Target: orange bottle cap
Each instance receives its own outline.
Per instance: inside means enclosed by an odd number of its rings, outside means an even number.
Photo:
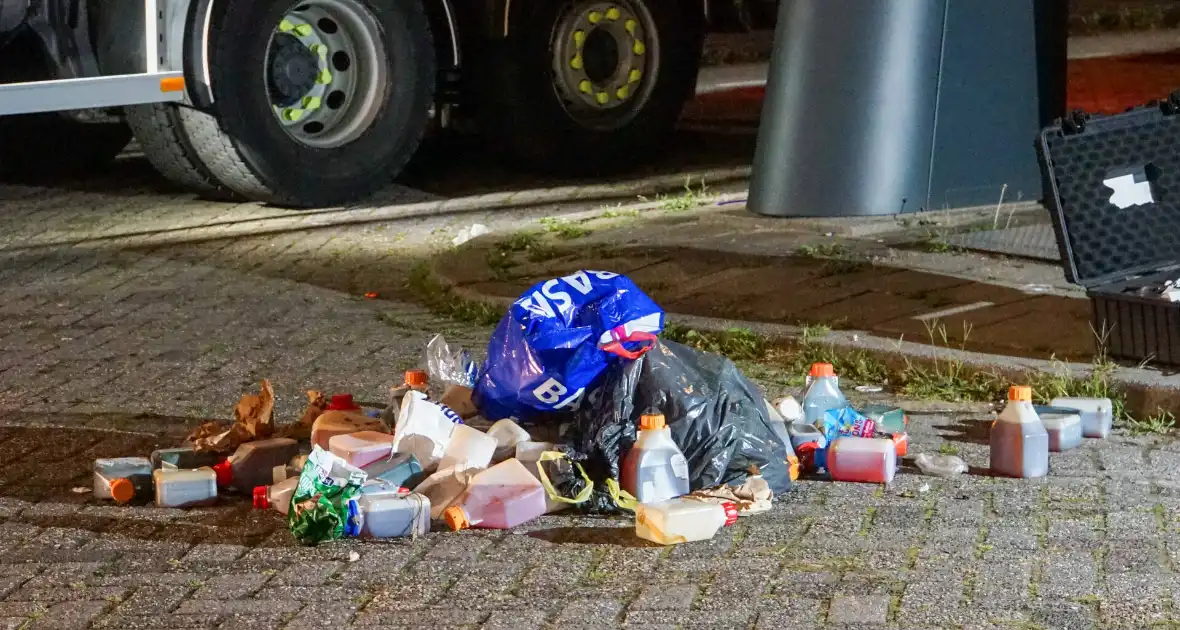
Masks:
[[[809,375],[814,378],[831,377],[835,376],[834,368],[832,364],[828,363],[812,363]]]
[[[470,527],[470,523],[462,507],[458,506],[452,506],[444,510],[444,517],[447,524],[454,531],[459,531]]]
[[[1008,399],[1011,401],[1015,401],[1028,402],[1032,400],[1032,389],[1028,386],[1011,386],[1009,390]]]
[[[412,386],[421,386],[426,384],[428,380],[427,374],[424,370],[417,369],[413,370],[409,370],[404,373],[404,384]]]
[[[644,414],[640,416],[639,426],[640,430],[656,430],[664,428],[666,426],[665,417],[663,414]]]
[[[123,478],[115,478],[110,483],[110,491],[113,499],[120,504],[128,503],[134,498],[135,490],[133,483],[129,479]]]

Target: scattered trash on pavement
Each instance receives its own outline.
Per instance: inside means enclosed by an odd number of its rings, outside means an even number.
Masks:
[[[908,416],[900,407],[875,403],[856,410],[842,392],[832,364],[810,365],[803,391],[770,401],[729,359],[658,338],[664,327],[664,312],[625,276],[599,271],[583,271],[534,285],[511,306],[489,341],[487,359],[480,368],[467,352],[437,334],[424,349],[424,369],[407,370],[389,392],[386,408],[365,409],[349,395],[307,391],[308,405],[298,422],[275,426],[275,398],[269,380],[237,402],[233,423],[206,422],[179,447],[158,449],[148,457],[96,458],[92,485],[71,491],[122,504],[154,501],[159,507],[191,507],[248,494],[254,508],[280,514],[297,541],[310,545],[345,538],[418,537],[443,521],[453,532],[470,528],[511,529],[546,514],[564,512],[633,515],[637,537],[665,545],[708,539],[739,518],[771,511],[775,499],[790,491],[800,476],[823,476],[837,482],[891,484],[908,449]],[[999,476],[1038,477],[1048,473],[1049,453],[1076,447],[1087,437],[1109,436],[1114,416],[1110,399],[1058,398],[1048,406],[1032,406],[1030,388],[1014,386],[991,431],[991,471]],[[967,463],[955,456],[920,454],[912,461],[924,475],[951,477],[968,472]],[[858,392],[880,392],[879,385],[861,385]]]
[[[969,468],[965,462],[957,456],[949,455],[941,455],[919,454],[913,461],[923,474],[940,477],[951,477],[968,472]]]

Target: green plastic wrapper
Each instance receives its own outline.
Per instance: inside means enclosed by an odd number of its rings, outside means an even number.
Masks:
[[[349,531],[353,536],[360,527],[354,516],[350,518],[349,502],[358,495],[367,473],[315,445],[303,468],[288,512],[288,525],[291,532],[300,543],[307,545],[343,538]]]

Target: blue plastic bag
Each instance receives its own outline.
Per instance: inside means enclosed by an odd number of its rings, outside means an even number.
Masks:
[[[636,359],[651,347],[664,325],[664,312],[628,278],[609,272],[586,270],[536,284],[519,298],[500,322],[489,341],[487,358],[473,392],[473,401],[488,420],[512,417],[525,421],[541,412],[571,412],[577,409],[586,391],[613,362]]]

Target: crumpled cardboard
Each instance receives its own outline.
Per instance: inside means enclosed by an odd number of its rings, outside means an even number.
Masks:
[[[323,393],[315,390],[307,390],[308,405],[298,422],[279,427],[278,436],[299,440],[306,440],[310,438],[313,425],[315,421],[327,409],[328,403]]]
[[[247,394],[242,396],[235,408],[235,423],[227,429],[222,423],[214,421],[203,424],[188,436],[187,440],[197,452],[229,453],[245,442],[269,438],[274,433],[273,414],[275,398],[269,379],[261,381],[259,394]]]
[[[687,498],[716,503],[731,502],[735,504],[741,517],[768,511],[772,508],[773,493],[765,479],[756,470],[752,470],[750,475],[741,486],[730,486],[726,485],[694,491]]]

